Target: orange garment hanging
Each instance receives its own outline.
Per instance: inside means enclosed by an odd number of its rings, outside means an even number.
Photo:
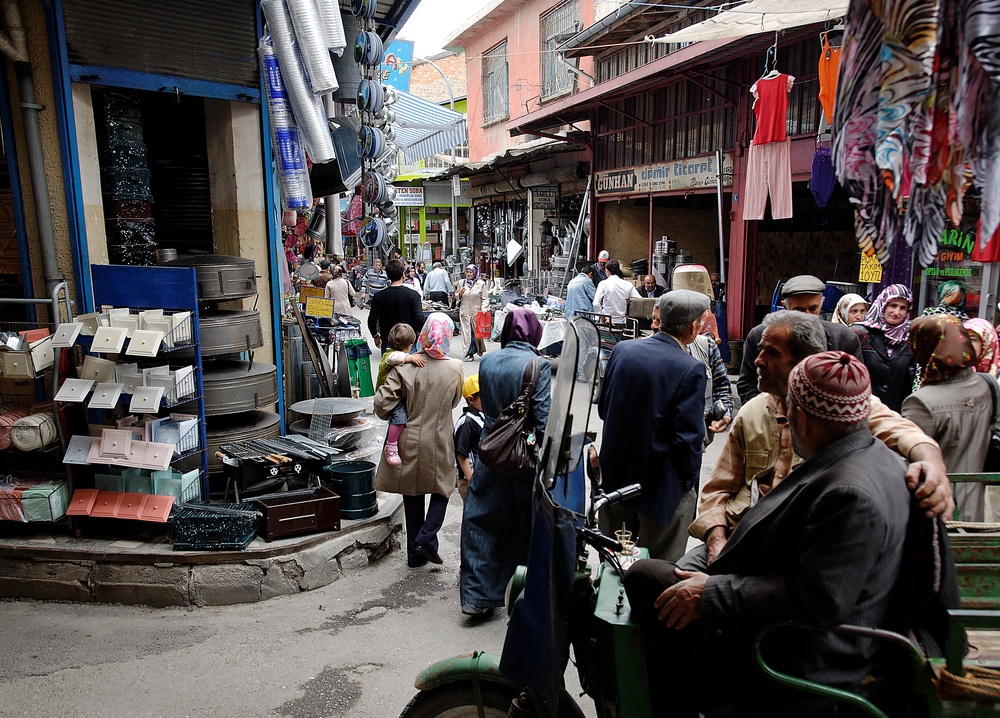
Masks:
[[[824,32],[822,36],[823,46],[818,65],[819,93],[818,97],[822,107],[825,119],[828,125],[832,125],[840,66],[842,47],[830,46],[828,33]]]

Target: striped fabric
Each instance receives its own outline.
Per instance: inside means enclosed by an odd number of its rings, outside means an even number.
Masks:
[[[392,107],[397,116],[396,127],[396,144],[402,149],[406,163],[415,163],[428,157],[449,152],[452,148],[464,145],[467,140],[467,129],[465,115],[405,92],[400,92],[398,101]]]

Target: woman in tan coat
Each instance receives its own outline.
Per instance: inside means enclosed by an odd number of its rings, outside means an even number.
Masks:
[[[448,500],[455,488],[453,425],[452,411],[462,399],[463,370],[460,361],[448,357],[454,324],[444,313],[433,313],[427,319],[420,333],[418,345],[429,360],[423,368],[411,363],[392,368],[373,399],[376,416],[386,419],[400,402],[405,403],[407,422],[398,440],[399,466],[381,462],[374,481],[376,490],[403,494],[404,516],[407,539],[407,565],[413,569],[429,562],[441,564],[437,534],[443,523]],[[424,497],[430,493],[429,507]]]
[[[354,315],[351,309],[353,297],[355,293],[353,288],[344,276],[342,268],[337,265],[332,266],[333,277],[325,286],[324,297],[334,301],[334,314]]]

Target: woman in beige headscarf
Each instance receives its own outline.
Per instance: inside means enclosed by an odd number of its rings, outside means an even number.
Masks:
[[[841,297],[837,304],[832,317],[832,323],[849,326],[863,320],[869,308],[869,303],[860,295],[853,293],[849,293]]]

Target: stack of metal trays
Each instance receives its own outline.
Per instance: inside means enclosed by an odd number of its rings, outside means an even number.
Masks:
[[[203,371],[205,410],[206,416],[213,417],[249,411],[273,405],[277,401],[278,395],[276,369],[273,364],[262,362],[227,361],[214,362],[206,366]]]
[[[280,416],[276,413],[261,411],[255,411],[230,416],[218,417],[210,421],[206,427],[209,474],[220,474],[224,471],[222,461],[216,455],[224,445],[257,439],[276,439],[280,433]],[[187,468],[195,468],[200,458],[196,455],[193,459],[195,463]],[[179,462],[177,466],[184,466],[183,462]]]
[[[211,312],[204,312],[199,316],[201,345],[201,350],[203,357],[231,354],[249,351],[262,347],[264,343],[259,312],[254,310],[219,310]],[[177,352],[177,356],[191,356],[194,350],[185,349]]]
[[[257,294],[255,267],[254,261],[240,257],[221,255],[199,255],[181,257],[166,263],[166,266],[195,267],[198,296],[200,301],[222,301],[250,297]]]

